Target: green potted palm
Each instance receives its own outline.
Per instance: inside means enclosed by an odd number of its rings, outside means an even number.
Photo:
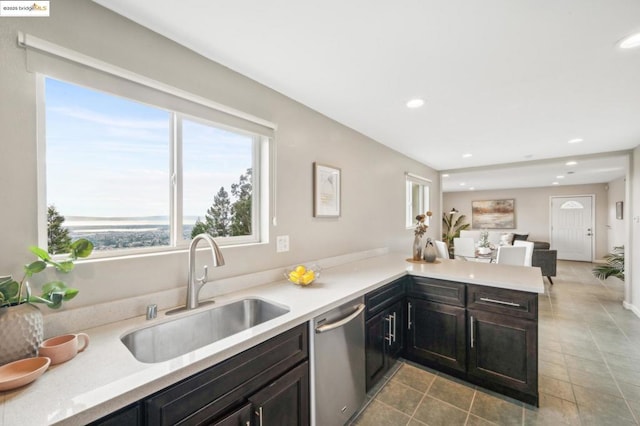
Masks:
[[[452,211],[447,213],[443,213],[443,232],[442,237],[444,242],[446,242],[449,249],[450,258],[453,252],[453,246],[454,238],[459,237],[461,231],[469,228],[470,224],[466,223],[466,216],[462,214],[455,218],[458,211],[452,208]]]
[[[89,256],[93,249],[93,244],[85,239],[79,239],[69,245],[69,252],[63,260],[54,260],[47,251],[35,246],[28,248],[38,259],[24,266],[22,279],[17,281],[11,276],[0,277],[0,343],[0,365],[19,359],[35,355],[43,337],[43,324],[42,313],[33,303],[45,304],[52,309],[59,309],[64,301],[74,298],[78,293],[77,289],[69,287],[62,281],[56,280],[45,283],[42,287],[41,295],[32,295],[29,284],[29,279],[50,266],[63,273],[67,273],[73,270],[75,260]]]
[[[592,271],[595,277],[603,280],[611,276],[618,278],[624,282],[624,246],[619,246],[615,247],[613,251],[605,256],[604,257],[606,264],[595,267]]]

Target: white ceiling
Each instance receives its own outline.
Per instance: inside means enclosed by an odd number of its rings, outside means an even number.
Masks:
[[[616,42],[640,29],[640,0],[567,0],[541,3],[534,0],[405,0],[397,3],[386,0],[325,0],[321,2],[280,0],[93,0],[102,5],[205,56],[282,93],[406,155],[441,171],[522,162],[535,166],[531,169],[523,163],[511,177],[532,178],[544,175],[543,183],[525,186],[547,186],[560,171],[542,169],[541,160],[629,150],[640,144],[640,48],[624,51],[616,47]],[[617,155],[599,162],[593,157],[579,163],[573,178],[593,178],[602,183],[624,175],[626,168],[613,172]],[[423,108],[409,110],[404,104],[415,96],[426,99]],[[443,190],[454,190],[449,179],[445,179]],[[582,143],[568,144],[574,138],[584,139]],[[479,176],[488,173],[483,167]]]

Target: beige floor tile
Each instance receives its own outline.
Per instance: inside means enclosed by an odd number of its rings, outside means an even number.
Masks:
[[[543,375],[539,375],[539,392],[543,393],[575,403],[575,398],[572,387],[571,383],[563,381],[550,377]]]
[[[599,393],[605,393],[617,397],[621,397],[620,391],[615,381],[611,375],[603,376],[605,375],[598,375],[568,368],[571,383],[577,385],[584,387]]]
[[[460,383],[444,377],[437,377],[427,394],[432,397],[448,403],[466,411],[468,411],[472,401],[475,391],[475,389],[470,385]]]
[[[427,424],[430,426],[445,426],[464,425],[467,418],[467,412],[459,409],[451,405],[431,397],[427,395],[421,403],[415,413],[414,418]]]
[[[542,393],[540,396],[540,407],[537,408],[529,406],[525,407],[525,425],[580,425],[580,419],[577,404],[566,400]]]
[[[514,404],[505,400],[497,398],[482,391],[477,391],[470,412],[475,415],[489,421],[503,425],[521,425],[523,421],[523,406]]]
[[[539,368],[539,374],[541,374],[561,380],[569,382],[570,381],[568,372],[566,367],[563,365],[553,363],[542,360],[539,360],[538,366]]]
[[[408,364],[403,364],[393,377],[393,380],[400,382],[418,391],[423,393],[427,391],[435,379],[436,375],[424,370]]]
[[[361,426],[393,426],[406,425],[411,418],[407,415],[402,413],[378,401],[374,400],[358,418],[355,422],[356,425]]]
[[[376,397],[377,400],[386,404],[408,415],[412,415],[424,395],[414,389],[399,382],[392,380],[380,391]]]
[[[604,393],[595,392],[591,389],[585,388],[574,384],[574,392],[580,415],[583,422],[587,419],[598,419],[608,417],[625,419],[633,421],[634,417],[626,403],[622,397],[618,397]]]
[[[487,426],[496,425],[496,423],[494,423],[471,414],[469,414],[466,425],[464,426]]]

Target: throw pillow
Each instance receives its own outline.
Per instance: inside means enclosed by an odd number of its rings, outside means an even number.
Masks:
[[[502,234],[500,240],[500,245],[512,245],[513,243],[514,234],[512,233],[504,233],[506,234]]]
[[[530,234],[514,234],[513,242],[514,241],[518,240],[525,241],[528,239],[528,235]]]

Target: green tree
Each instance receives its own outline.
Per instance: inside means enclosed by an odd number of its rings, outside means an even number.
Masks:
[[[252,231],[252,169],[248,168],[245,174],[240,175],[239,182],[231,185],[231,194],[236,198],[231,207],[231,221],[230,232],[232,236],[250,235]]]
[[[198,218],[191,232],[191,237],[192,239],[196,236],[203,233],[208,233],[208,231],[206,223],[201,221],[199,217]]]
[[[58,212],[54,205],[49,205],[47,211],[47,217],[48,225],[47,229],[48,235],[48,252],[52,254],[69,253],[70,250],[71,240],[68,229],[62,226],[66,218]]]

